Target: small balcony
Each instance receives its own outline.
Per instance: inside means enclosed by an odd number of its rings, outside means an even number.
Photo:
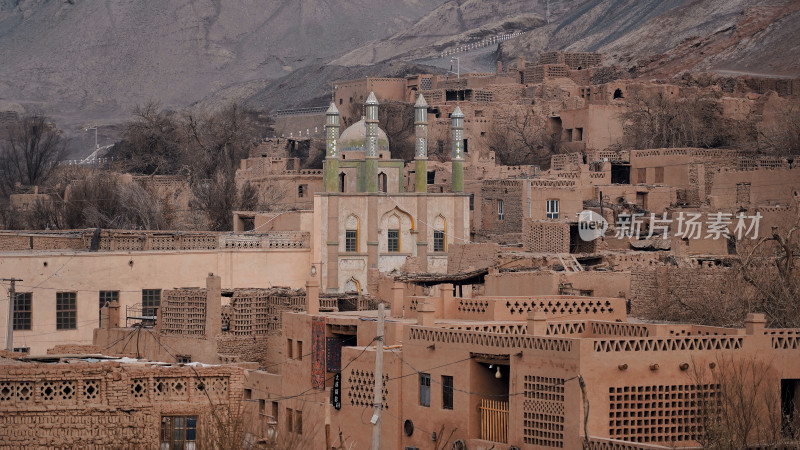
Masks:
[[[508,435],[509,402],[489,399],[482,399],[480,405],[480,426],[481,424],[480,437],[482,440],[502,443],[507,443]]]

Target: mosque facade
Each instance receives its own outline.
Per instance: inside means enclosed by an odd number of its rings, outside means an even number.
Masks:
[[[469,239],[469,196],[463,190],[463,152],[463,114],[458,108],[451,117],[453,176],[452,193],[427,193],[427,104],[420,94],[415,105],[415,174],[414,191],[404,190],[404,161],[392,158],[386,135],[378,126],[378,100],[371,92],[365,104],[365,117],[340,133],[339,112],[333,102],[326,114],[326,158],[323,165],[325,191],[316,193],[314,199],[314,235],[316,239],[313,258],[322,275],[320,281],[322,292],[349,292],[366,293],[369,287],[376,287],[380,273],[388,273],[396,270],[438,273],[446,273],[448,247],[455,242],[463,242]]]

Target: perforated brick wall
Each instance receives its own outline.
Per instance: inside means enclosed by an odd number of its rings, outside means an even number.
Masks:
[[[570,229],[568,223],[562,222],[543,221],[531,219],[525,219],[523,222],[523,245],[526,251],[538,253],[569,253],[570,245]]]

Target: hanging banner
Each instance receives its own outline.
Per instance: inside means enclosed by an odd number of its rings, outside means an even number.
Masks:
[[[312,341],[311,344],[311,385],[313,389],[325,390],[326,358],[325,318],[321,316],[312,317],[311,326]]]
[[[341,373],[337,372],[334,376],[333,381],[333,385],[331,389],[331,405],[337,410],[341,410]]]

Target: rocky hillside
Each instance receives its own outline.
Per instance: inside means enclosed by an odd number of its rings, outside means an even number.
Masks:
[[[46,111],[61,125],[81,126],[89,122],[111,123],[128,117],[133,104],[156,99],[168,108],[185,106],[227,86],[277,78],[309,64],[322,64],[372,40],[380,40],[408,27],[440,4],[443,0],[182,0],[157,1],[125,0],[0,0],[0,110],[19,106]]]
[[[596,51],[606,54],[606,64],[616,64],[627,68],[639,65],[639,74],[655,77],[668,77],[684,71],[706,71],[715,70],[789,76],[800,76],[800,2],[789,0],[756,1],[752,0],[621,0],[611,1],[589,0],[549,25],[532,31],[514,40],[501,44],[501,59],[510,60],[520,55],[535,56],[545,50],[563,49],[577,51]]]
[[[180,108],[190,105],[213,106],[232,99],[249,99],[255,106],[277,109],[324,103],[334,79],[368,76],[402,76],[410,72],[446,70],[448,62],[437,58],[442,50],[497,34],[526,30],[524,35],[460,60],[462,70],[493,70],[495,58],[508,62],[523,54],[531,62],[543,50],[599,51],[606,54],[606,61],[648,77],[670,77],[687,70],[799,75],[800,67],[800,2],[793,0],[264,0],[181,0],[159,1],[123,0],[0,0],[0,110],[41,110],[53,117],[59,126],[71,130],[75,149],[93,147],[93,137],[82,131],[87,125],[100,124],[100,145],[115,140],[118,124],[129,118],[133,105],[157,99],[164,107]]]

